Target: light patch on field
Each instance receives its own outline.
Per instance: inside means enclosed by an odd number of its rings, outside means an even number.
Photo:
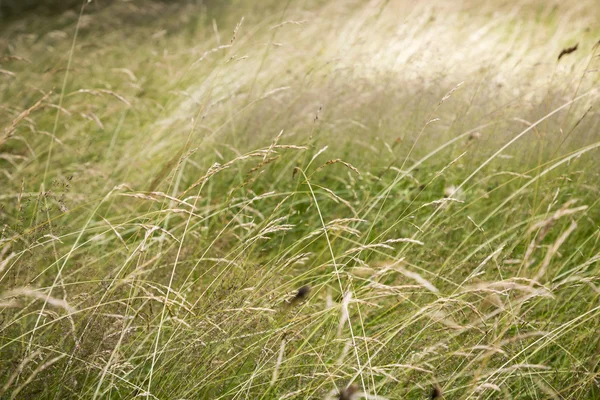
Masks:
[[[195,72],[200,82],[185,90],[185,99],[158,124],[167,126],[177,121],[204,114],[219,103],[238,98],[248,101],[268,98],[271,91],[281,87],[294,91],[309,86],[323,89],[320,98],[327,97],[327,82],[336,79],[366,82],[374,89],[382,76],[393,76],[394,83],[402,91],[416,96],[432,87],[449,88],[464,80],[467,85],[480,85],[483,90],[496,90],[510,97],[519,97],[526,103],[543,98],[550,84],[559,84],[565,89],[575,89],[579,82],[570,77],[581,75],[586,66],[575,62],[590,56],[596,38],[587,33],[595,22],[593,14],[586,13],[586,4],[576,4],[561,8],[541,5],[537,2],[496,5],[465,4],[459,5],[452,2],[412,2],[404,0],[381,1],[376,0],[357,6],[349,6],[343,1],[331,2],[312,10],[294,9],[287,12],[284,23],[273,17],[257,21],[244,21],[230,47],[213,53],[222,43],[215,43],[214,49],[203,48],[198,64],[217,62],[218,67],[205,74],[202,69]],[[557,56],[563,48],[580,42],[580,51],[557,62]],[[357,87],[354,96],[361,96],[361,88]],[[537,19],[550,21],[543,26]],[[261,82],[269,82],[264,88]]]

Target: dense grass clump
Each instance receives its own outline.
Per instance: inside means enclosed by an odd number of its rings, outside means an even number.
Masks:
[[[600,297],[600,152],[598,6],[591,0],[569,4],[528,0],[484,5],[479,2],[333,1],[252,2],[116,2],[50,16],[27,15],[3,25],[0,31],[0,299],[0,398],[229,399],[474,399],[600,398]]]

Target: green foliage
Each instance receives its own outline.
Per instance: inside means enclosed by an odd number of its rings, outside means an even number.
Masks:
[[[322,399],[357,390],[375,398],[424,399],[438,386],[446,398],[594,398],[598,396],[599,240],[598,86],[598,27],[593,26],[592,0],[573,9],[536,3],[430,7],[398,0],[365,6],[362,2],[270,2],[259,7],[248,2],[214,3],[114,2],[83,13],[68,11],[49,16],[34,12],[4,25],[0,34],[0,214],[2,230],[0,237],[0,398]],[[580,40],[579,50],[556,62],[560,50],[573,44],[555,42],[567,32]]]

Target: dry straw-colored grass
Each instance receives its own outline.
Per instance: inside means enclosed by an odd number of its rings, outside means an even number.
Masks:
[[[26,15],[0,27],[0,283],[0,398],[298,399],[391,399],[596,398],[600,396],[597,324],[600,317],[598,114],[600,56],[599,10],[594,1],[552,2],[533,0],[482,2],[336,1],[243,2],[169,3],[135,0],[48,16]]]

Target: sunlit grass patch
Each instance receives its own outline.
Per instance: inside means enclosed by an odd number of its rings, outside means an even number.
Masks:
[[[598,238],[598,49],[592,2],[552,6],[535,2],[512,4],[347,3],[343,2],[224,6],[133,2],[45,17],[30,15],[2,27],[0,66],[0,166],[2,233],[0,240],[1,373],[0,397],[15,398],[369,398],[593,398],[598,395]],[[559,57],[562,51],[578,43],[577,49]]]

